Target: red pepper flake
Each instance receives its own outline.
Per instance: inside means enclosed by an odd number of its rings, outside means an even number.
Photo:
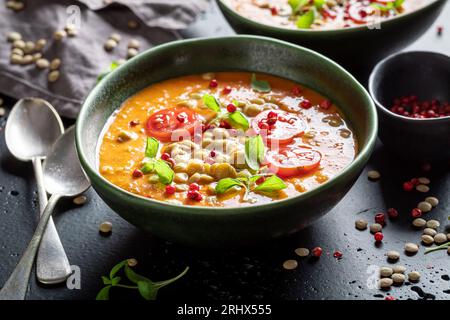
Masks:
[[[130,120],[129,125],[130,127],[134,127],[140,124],[140,121],[136,119],[131,121]]]
[[[161,159],[165,161],[166,161],[170,158],[170,154],[168,153],[164,153],[161,155]]]
[[[405,96],[394,99],[393,103],[389,109],[391,111],[402,116],[409,117],[417,119],[423,119],[436,118],[450,116],[450,111],[448,102],[444,102],[442,103],[436,99],[425,101],[419,101],[416,95],[412,95],[408,96]]]
[[[218,85],[218,81],[216,79],[212,79],[209,84],[209,87],[212,88],[216,88]]]
[[[265,177],[262,176],[258,178],[258,179],[254,182],[258,185],[264,182],[265,181]]]
[[[443,26],[437,26],[437,35],[440,36],[442,35],[443,31]]]
[[[300,95],[302,91],[300,87],[298,86],[294,86],[291,91],[294,96],[298,96]]]
[[[231,125],[226,121],[222,120],[221,119],[219,127],[221,128],[230,129],[231,129]]]
[[[331,107],[331,103],[330,100],[326,99],[325,99],[321,101],[319,105],[320,107],[321,108],[325,110],[327,110]]]
[[[196,183],[191,183],[189,186],[189,190],[194,191],[198,191],[200,188],[198,184]]]
[[[381,242],[383,240],[384,236],[382,232],[377,232],[374,234],[374,238],[376,242]]]
[[[215,157],[216,155],[216,154],[215,150],[211,150],[210,153],[210,157]]]
[[[413,210],[412,208],[411,214],[413,218],[420,218],[422,215],[422,210],[418,208],[414,208]]]
[[[389,295],[390,296],[386,296],[385,299],[385,300],[389,301],[393,301],[397,299],[393,296]]]
[[[414,184],[412,182],[408,181],[406,182],[404,182],[403,185],[403,189],[408,192],[412,191],[414,188]]]
[[[268,118],[267,120],[267,124],[270,126],[276,125],[274,124],[277,122],[277,118]]]
[[[274,119],[278,118],[278,114],[276,112],[272,111],[271,111],[267,114],[267,118],[276,118]]]
[[[269,129],[269,125],[265,122],[262,122],[262,121],[258,123],[258,126],[260,129],[267,130]]]
[[[319,258],[322,254],[323,251],[321,247],[316,247],[312,249],[312,255],[317,258]]]
[[[204,198],[203,197],[199,191],[195,190],[189,190],[187,193],[187,197],[192,200],[199,201],[200,201]]]
[[[227,111],[230,113],[232,113],[236,111],[237,110],[236,106],[232,103],[231,103],[227,105]]]
[[[227,86],[223,88],[222,91],[223,94],[227,94],[231,93],[232,89],[230,86]]]
[[[343,255],[343,253],[339,251],[335,251],[333,254],[333,257],[337,259],[341,259]]]
[[[399,214],[397,210],[394,208],[389,208],[387,211],[388,216],[393,219],[397,218]]]
[[[383,213],[377,213],[375,216],[375,222],[383,226],[385,223],[385,214]]]
[[[278,15],[278,8],[276,7],[272,7],[270,8],[271,12],[271,13],[273,16]]]
[[[300,107],[305,108],[303,109],[308,109],[312,107],[312,103],[307,99],[305,99],[300,102]]]
[[[184,113],[178,113],[176,117],[179,122],[184,123],[186,119],[186,114]]]
[[[144,175],[142,171],[138,169],[135,169],[132,174],[133,178],[139,178],[143,176]]]
[[[168,195],[172,195],[174,194],[176,190],[174,186],[172,185],[167,185],[165,188],[165,193]]]

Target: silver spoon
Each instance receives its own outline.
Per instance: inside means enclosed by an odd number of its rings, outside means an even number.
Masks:
[[[37,98],[26,98],[18,101],[9,115],[5,130],[5,134],[6,144],[10,152],[18,159],[24,161],[32,161],[36,180],[39,200],[40,213],[42,213],[47,203],[47,194],[43,185],[42,168],[42,161],[50,150],[51,147],[56,140],[64,131],[64,127],[58,114],[54,109],[47,101]],[[52,219],[50,219],[38,252],[36,266],[36,276],[39,282],[47,284],[51,284],[63,282],[70,275],[71,271],[70,265]]]
[[[44,184],[47,191],[52,194],[37,226],[34,234],[28,246],[20,259],[18,264],[0,291],[0,300],[24,300],[32,267],[38,248],[43,236],[46,227],[57,202],[63,197],[74,197],[84,192],[90,187],[90,183],[80,165],[75,146],[75,131],[73,126],[55,142],[44,163]]]

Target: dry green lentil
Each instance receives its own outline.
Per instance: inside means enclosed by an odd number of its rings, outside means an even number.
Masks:
[[[393,266],[393,273],[396,274],[396,273],[400,274],[404,274],[406,270],[406,267],[401,265],[397,265],[399,266]]]
[[[36,66],[40,69],[45,69],[49,67],[50,66],[50,62],[46,59],[42,58],[36,61]]]
[[[56,82],[59,78],[60,74],[58,70],[55,70],[51,71],[48,75],[48,81],[51,82]]]
[[[440,222],[436,220],[432,219],[427,221],[426,226],[428,228],[436,229],[440,226]]]
[[[369,170],[367,174],[369,179],[372,180],[378,180],[381,176],[381,174],[376,170]]]
[[[2,117],[6,114],[6,110],[2,107],[0,107],[0,117]]]
[[[10,32],[7,34],[7,38],[8,42],[13,42],[17,40],[21,40],[22,38],[21,34],[17,32]]]
[[[431,207],[436,207],[438,205],[439,201],[436,197],[434,197],[430,196],[432,197],[428,197],[424,200],[427,202],[431,204],[433,206]]]
[[[393,282],[394,281],[390,278],[383,278],[379,280],[379,287],[383,289],[386,289],[392,286]]]
[[[55,31],[53,35],[53,39],[57,41],[60,41],[67,36],[67,33],[63,30],[58,30],[56,31]]]
[[[13,43],[13,48],[18,48],[23,50],[25,48],[26,44],[23,40],[19,39],[20,40],[15,40]]]
[[[82,205],[86,203],[87,201],[87,197],[83,195],[79,195],[81,196],[78,196],[73,199],[73,203],[77,205]]]
[[[428,186],[423,184],[420,184],[416,186],[416,190],[420,192],[425,193],[429,191],[429,187]]]
[[[47,42],[47,40],[45,39],[40,39],[36,41],[35,46],[35,50],[37,51],[41,51],[45,46]]]
[[[400,258],[400,254],[399,252],[394,250],[391,250],[387,252],[387,255],[390,260],[398,260]]]
[[[133,57],[137,55],[138,54],[138,50],[134,48],[129,48],[127,51],[127,57],[128,59]]]
[[[127,265],[130,267],[135,267],[138,263],[138,261],[137,260],[133,258],[129,258],[128,260],[127,258]]]
[[[374,223],[370,225],[370,232],[372,233],[381,232],[382,228],[382,225],[377,223]]]
[[[292,270],[297,268],[298,266],[298,262],[296,260],[290,259],[291,260],[286,260],[283,264],[283,268],[287,270]]]
[[[128,43],[128,48],[130,48],[139,49],[140,47],[140,42],[136,39],[130,39]]]
[[[120,42],[122,38],[119,34],[115,33],[112,33],[109,38],[110,39],[114,40],[117,44],[118,43]]]
[[[430,245],[434,243],[434,238],[432,236],[428,235],[425,235],[425,234],[421,236],[421,239],[424,244],[429,245]]]
[[[421,228],[425,226],[427,222],[425,222],[427,221],[421,218],[418,218],[414,219],[412,223],[414,227]]]
[[[355,221],[355,227],[359,230],[363,230],[367,229],[368,222],[366,220],[362,219],[359,219]]]
[[[50,68],[51,70],[55,70],[59,68],[61,64],[61,60],[58,58],[53,59],[50,63]]]
[[[35,43],[32,41],[29,41],[25,42],[24,52],[27,53],[32,53],[35,49]]]
[[[380,272],[380,276],[383,277],[391,277],[393,273],[393,269],[389,267],[381,267],[379,271]]]
[[[392,279],[395,284],[403,284],[405,282],[406,278],[404,274],[399,273],[395,273],[392,275]]]
[[[42,58],[42,54],[38,52],[39,53],[34,53],[33,56],[34,63],[35,62],[40,59]]]
[[[24,51],[22,49],[18,48],[13,48],[11,52],[11,54],[14,54],[22,56],[24,55]]]
[[[408,280],[412,282],[416,282],[420,280],[420,276],[421,276],[419,272],[417,271],[413,271],[409,273],[408,274]]]
[[[443,233],[437,233],[434,237],[434,242],[437,244],[442,244],[446,242],[447,242],[447,235]]]
[[[112,223],[108,221],[104,221],[106,222],[102,222],[99,227],[99,231],[102,233],[107,234],[112,232]]]
[[[417,208],[419,208],[423,213],[427,213],[427,212],[431,211],[432,207],[432,206],[429,202],[423,201],[418,203]]]
[[[419,248],[417,244],[412,243],[408,242],[407,244],[406,242],[404,248],[407,253],[414,254],[418,252]]]
[[[108,39],[104,44],[104,49],[107,51],[111,51],[115,48],[116,48],[118,44],[115,40],[112,39]]]
[[[26,65],[32,63],[34,60],[32,55],[26,54],[28,55],[25,55],[23,56],[21,64]]]
[[[426,235],[428,235],[432,237],[434,237],[437,233],[437,231],[435,229],[431,228],[426,228],[423,230],[423,234]]]
[[[429,179],[425,177],[419,177],[418,180],[420,184],[424,184],[426,185],[430,184],[430,179]]]
[[[295,252],[298,256],[302,257],[306,257],[309,256],[310,252],[309,249],[305,248],[297,248],[296,250],[295,248]]]
[[[12,54],[10,58],[10,62],[13,64],[21,64],[23,59],[23,56],[15,54]]]

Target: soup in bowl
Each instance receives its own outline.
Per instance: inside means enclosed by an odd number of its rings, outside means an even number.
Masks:
[[[373,103],[365,90],[350,74],[330,60],[307,49],[268,38],[248,36],[178,41],[154,48],[131,60],[110,74],[94,88],[83,106],[77,124],[77,146],[81,162],[97,193],[114,210],[131,223],[159,237],[199,246],[212,246],[249,243],[292,233],[303,228],[329,211],[347,192],[358,176],[371,153],[376,135],[376,115]]]

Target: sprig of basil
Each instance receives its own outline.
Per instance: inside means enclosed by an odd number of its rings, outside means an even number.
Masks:
[[[215,192],[218,194],[222,194],[224,193],[233,187],[237,186],[241,187],[245,187],[245,186],[242,181],[241,181],[237,179],[229,178],[226,178],[219,180],[215,188]]]
[[[251,137],[247,138],[245,142],[245,158],[247,166],[251,169],[255,171],[259,169],[262,162],[264,160],[265,148],[261,135]]]
[[[309,29],[314,22],[315,18],[315,10],[312,9],[299,16],[296,22],[296,26],[301,29]]]
[[[210,94],[204,94],[202,98],[203,101],[206,106],[210,109],[216,112],[220,112],[221,111],[220,104],[215,96]]]
[[[265,179],[265,181],[258,185],[253,189],[254,191],[267,192],[273,192],[281,190],[287,188],[287,186],[284,181],[277,176],[273,175]]]
[[[147,140],[145,152],[145,156],[149,158],[155,158],[159,149],[159,141],[156,139],[152,137],[148,137]]]
[[[238,110],[228,114],[228,118],[229,122],[234,128],[238,128],[243,130],[246,131],[249,127],[249,122],[248,120],[243,113]]]
[[[258,92],[265,92],[263,93],[269,92],[271,91],[271,87],[269,83],[266,81],[257,79],[255,74],[253,72],[251,79],[251,85],[252,89]]]
[[[303,7],[310,2],[308,1],[310,0],[289,0],[288,2],[292,10],[293,14],[294,14],[299,11]]]
[[[173,182],[174,172],[171,168],[165,161],[161,159],[149,158],[145,158],[141,167],[141,170],[144,174],[155,173],[158,175],[159,179],[160,182],[166,185],[167,185]]]

